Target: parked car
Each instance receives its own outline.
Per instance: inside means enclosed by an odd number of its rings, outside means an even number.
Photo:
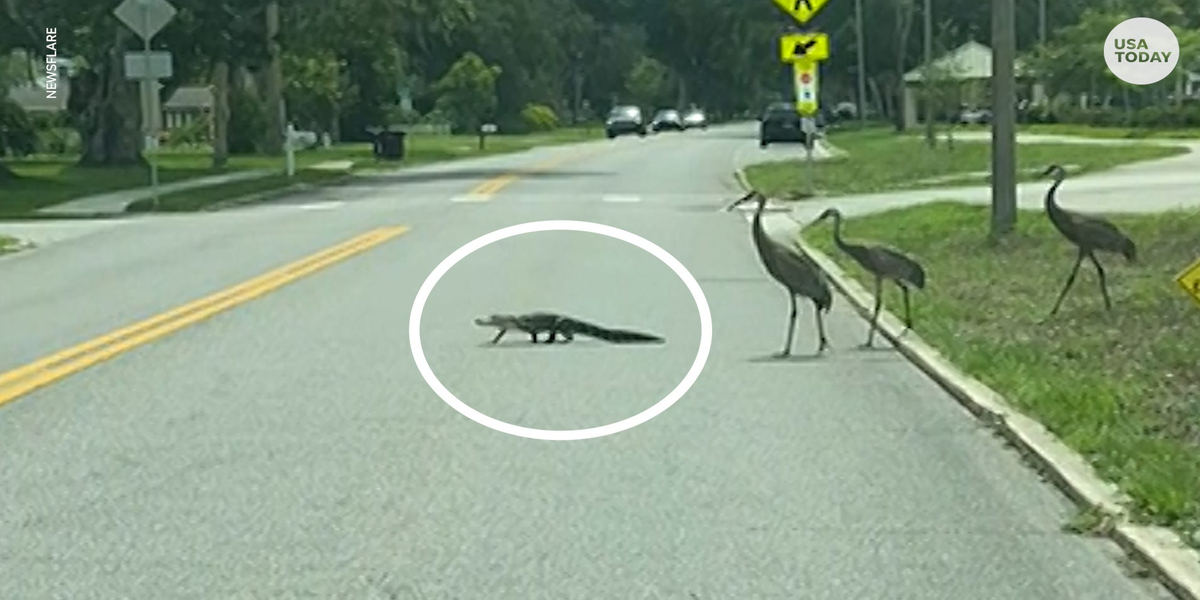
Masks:
[[[801,127],[801,118],[793,102],[779,102],[770,104],[763,113],[760,122],[760,147],[765,148],[776,142],[807,142],[807,137]]]
[[[969,108],[960,112],[958,120],[960,124],[986,124],[991,122],[993,114],[991,110],[984,108]]]
[[[610,139],[617,137],[618,135],[635,133],[640,136],[645,136],[647,132],[647,127],[640,108],[632,105],[623,105],[613,107],[608,116],[605,123],[606,136]]]
[[[688,129],[699,128],[706,131],[708,124],[707,116],[701,109],[693,108],[684,114],[683,119],[684,130]]]
[[[685,127],[679,111],[672,109],[663,109],[656,113],[651,123],[651,129],[656,132],[668,130],[683,131]]]

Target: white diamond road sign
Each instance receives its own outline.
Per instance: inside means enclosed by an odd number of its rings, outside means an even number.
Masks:
[[[150,39],[155,35],[173,18],[177,11],[175,7],[165,0],[125,0],[112,12],[118,19],[144,39]]]

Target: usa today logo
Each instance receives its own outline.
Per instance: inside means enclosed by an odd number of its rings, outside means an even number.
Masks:
[[[1154,19],[1138,16],[1122,22],[1112,30],[1105,41],[1104,56],[1109,69],[1121,80],[1136,85],[1146,85],[1159,82],[1170,74],[1178,64],[1179,46],[1178,39],[1168,26]]]

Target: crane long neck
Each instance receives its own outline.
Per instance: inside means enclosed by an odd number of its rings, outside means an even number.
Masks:
[[[1061,208],[1057,205],[1056,198],[1056,192],[1063,182],[1063,178],[1060,176],[1055,178],[1054,182],[1047,192],[1045,199],[1045,206],[1047,211],[1056,213],[1061,212]]]
[[[836,245],[843,250],[848,246],[843,237],[841,232],[842,222],[841,214],[835,213],[833,216],[833,237]]]

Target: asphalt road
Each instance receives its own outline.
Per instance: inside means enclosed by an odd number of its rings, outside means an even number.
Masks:
[[[409,232],[244,304],[35,390],[0,409],[0,598],[400,598],[934,599],[1125,600],[1168,597],[1155,584],[1126,576],[1114,545],[1060,532],[1073,508],[944,393],[891,350],[859,351],[866,327],[839,296],[827,324],[834,351],[816,360],[812,307],[802,305],[793,360],[770,360],[783,343],[787,298],[758,265],[744,214],[718,211],[737,195],[730,170],[757,150],[750,125],[640,139],[625,138],[424,169],[270,205],[209,215],[151,218],[103,226],[0,262],[0,372],[208,294],[376,228],[404,224]],[[429,273],[460,245],[505,226],[544,219],[585,219],[644,236],[676,257],[700,283],[713,317],[713,343],[703,374],[680,402],[642,426],[608,437],[567,443],[532,440],[495,432],[455,412],[425,384],[409,351],[408,320],[416,292]],[[447,388],[478,411],[521,426],[553,429],[594,427],[627,418],[655,404],[676,386],[694,360],[700,341],[700,314],[682,281],[653,256],[617,240],[588,233],[547,232],[504,239],[464,258],[433,288],[419,330],[430,366]],[[613,346],[582,339],[569,346],[532,346],[515,334],[493,347],[473,316],[546,309],[666,336],[662,346]],[[469,194],[481,181],[549,161],[557,164],[515,179],[488,199]]]

